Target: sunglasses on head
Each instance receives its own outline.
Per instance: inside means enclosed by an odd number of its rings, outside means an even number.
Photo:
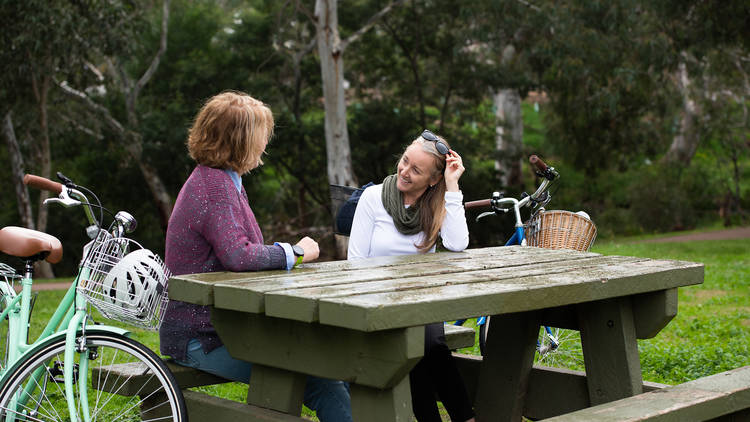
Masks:
[[[421,135],[422,138],[428,141],[435,142],[437,151],[442,155],[449,154],[449,149],[446,144],[441,141],[440,138],[429,130],[424,130]]]

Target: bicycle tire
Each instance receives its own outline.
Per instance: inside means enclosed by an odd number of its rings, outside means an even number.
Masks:
[[[577,370],[584,370],[584,365],[583,354],[580,339],[580,333],[576,330],[541,326],[539,332],[537,348],[535,356],[535,363],[550,367],[563,368]],[[551,334],[546,330],[550,330]]]
[[[187,411],[182,393],[169,369],[155,353],[140,343],[121,335],[106,332],[102,333],[87,333],[86,340],[89,363],[85,386],[87,392],[90,421],[137,421],[155,419],[162,421],[187,422]],[[45,343],[15,364],[5,382],[0,388],[0,418],[4,419],[6,415],[18,415],[16,419],[40,421],[70,421],[70,415],[65,397],[65,390],[60,373],[64,361],[65,337],[57,337]],[[112,364],[131,363],[138,366],[138,376],[146,377],[147,381],[135,392],[124,390],[124,385],[132,376],[123,377],[112,371]],[[22,388],[30,388],[30,398],[24,406],[12,405]],[[74,384],[76,400],[82,387],[79,373]],[[105,385],[108,391],[132,394],[128,396],[111,393],[96,388],[94,384]],[[80,403],[76,403],[78,421],[83,421]],[[43,372],[44,376],[34,379],[33,375],[38,370]],[[76,352],[76,362],[80,362],[80,354]]]
[[[574,330],[551,327],[540,326],[534,358],[535,363],[546,366],[578,370],[583,370],[584,366],[583,354],[580,339],[580,333]],[[490,317],[486,317],[485,324],[479,326],[479,343],[481,356],[484,356],[485,352],[487,333]],[[555,340],[551,339],[547,329],[551,331],[551,335]],[[551,343],[555,343],[554,347]]]

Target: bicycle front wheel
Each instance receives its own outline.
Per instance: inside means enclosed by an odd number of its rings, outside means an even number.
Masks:
[[[584,365],[583,354],[580,339],[580,333],[574,330],[542,326],[539,333],[537,348],[535,358],[535,363],[547,366],[577,370],[584,370]]]
[[[183,396],[172,375],[162,360],[152,351],[140,343],[120,335],[109,333],[91,334],[86,335],[87,347],[83,354],[76,352],[73,374],[74,394],[78,421],[145,421],[152,420],[182,422],[188,420]],[[0,420],[71,421],[63,380],[65,339],[60,338],[43,345],[35,352],[13,366],[12,374],[0,389]],[[81,364],[81,358],[88,359],[88,364]]]

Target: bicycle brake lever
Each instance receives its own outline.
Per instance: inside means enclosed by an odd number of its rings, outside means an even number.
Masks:
[[[66,207],[69,207],[81,205],[81,202],[72,198],[69,196],[66,188],[63,188],[58,197],[59,198],[50,198],[46,199],[43,203],[45,206],[49,203],[55,203],[60,204]]]
[[[494,215],[496,213],[493,211],[488,211],[482,213],[476,217],[475,222],[477,222],[482,218],[490,215]]]

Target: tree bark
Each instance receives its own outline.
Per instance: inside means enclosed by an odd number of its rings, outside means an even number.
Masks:
[[[11,111],[8,111],[3,119],[3,136],[5,140],[11,163],[11,175],[16,194],[18,210],[22,226],[27,228],[34,229],[35,227],[29,192],[27,186],[23,183],[24,169],[24,165],[23,160],[17,140],[12,119]]]
[[[33,89],[36,97],[39,110],[40,139],[37,143],[36,156],[37,170],[37,175],[46,178],[50,178],[51,174],[51,160],[48,117],[48,97],[51,81],[51,74],[46,74],[40,75],[38,80],[36,75],[31,75]],[[36,227],[35,229],[42,232],[46,231],[48,212],[44,202],[49,196],[49,192],[42,189],[39,193]],[[40,278],[55,278],[54,273],[50,264],[45,261],[37,261],[35,264],[35,274]],[[51,66],[47,65],[43,68],[48,70]]]
[[[682,96],[682,109],[680,112],[680,120],[678,130],[664,158],[667,163],[676,163],[684,166],[688,166],[697,149],[700,140],[697,127],[696,122],[700,113],[700,107],[690,94],[690,80],[685,62],[684,61],[679,64],[676,78],[676,84]]]
[[[325,129],[328,179],[330,184],[357,186],[357,181],[352,168],[351,153],[346,117],[346,107],[344,87],[344,73],[343,52],[338,28],[337,5],[337,0],[316,0],[315,12],[316,22],[317,43],[320,62],[323,88],[325,117]]]
[[[406,0],[397,0],[390,3],[371,17],[364,25],[345,40],[341,40],[338,28],[337,0],[316,0],[314,15],[318,51],[320,62],[323,87],[325,118],[325,128],[327,159],[327,170],[329,183],[350,186],[357,186],[357,180],[352,167],[350,143],[348,136],[344,82],[344,69],[343,54],[347,46],[356,41],[374,26],[376,22],[396,7],[403,4]]]
[[[522,187],[521,171],[523,147],[522,141],[523,135],[523,125],[520,94],[517,89],[504,88],[497,91],[494,95],[493,100],[496,111],[496,149],[498,156],[496,163],[496,168],[502,187]]]

